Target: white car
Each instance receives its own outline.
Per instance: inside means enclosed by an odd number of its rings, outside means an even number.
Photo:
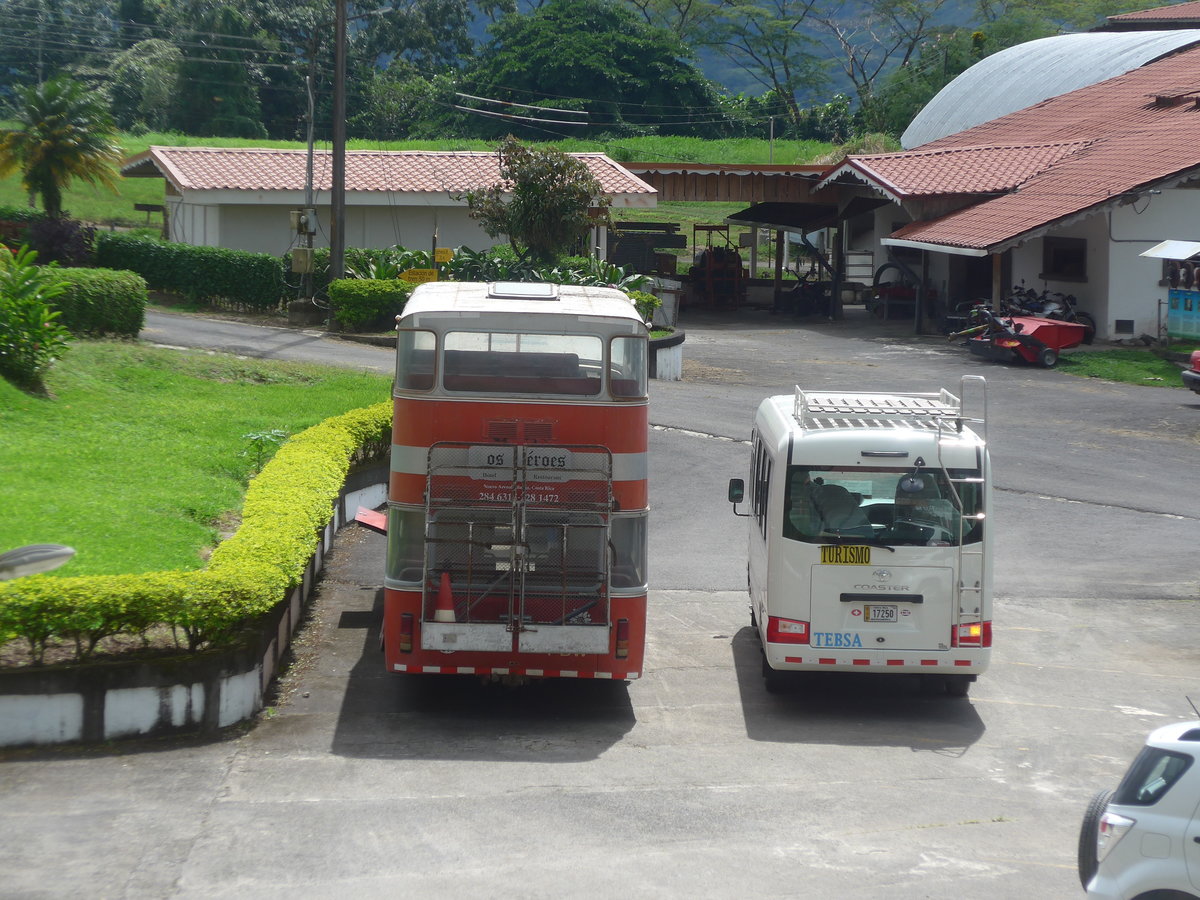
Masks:
[[[1115,791],[1100,791],[1092,798],[1084,817],[1079,840],[1078,872],[1089,897],[1111,900],[1200,900],[1200,765],[1195,764],[1200,756],[1200,720],[1164,726],[1152,732]]]

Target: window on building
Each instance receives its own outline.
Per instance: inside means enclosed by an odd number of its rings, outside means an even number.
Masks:
[[[1043,254],[1042,271],[1038,277],[1044,280],[1087,281],[1087,239],[1077,238],[1046,237],[1043,241]]]

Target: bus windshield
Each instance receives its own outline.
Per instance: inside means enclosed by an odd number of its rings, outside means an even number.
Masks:
[[[603,343],[599,336],[523,333],[475,332],[460,331],[447,333],[444,340],[444,362],[443,385],[446,390],[479,393],[527,393],[593,396],[600,393],[602,382]]]
[[[834,542],[878,542],[890,545],[952,546],[980,541],[982,536],[982,482],[962,482],[957,479],[979,476],[977,472],[949,470],[949,478],[956,480],[953,486],[942,469],[887,469],[883,468],[789,466],[783,509],[783,538],[817,544]],[[955,499],[956,490],[962,510],[958,509]]]

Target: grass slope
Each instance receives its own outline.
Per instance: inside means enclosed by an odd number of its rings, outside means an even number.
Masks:
[[[275,445],[246,437],[279,429],[291,435],[336,414],[386,400],[390,390],[389,378],[315,366],[242,359],[229,355],[165,350],[131,342],[75,342],[46,378],[51,398],[29,396],[0,379],[0,522],[0,551],[34,543],[62,543],[76,548],[77,556],[56,575],[116,574],[199,568],[222,523],[236,521],[247,479],[264,460],[256,450],[263,445],[268,455]]]

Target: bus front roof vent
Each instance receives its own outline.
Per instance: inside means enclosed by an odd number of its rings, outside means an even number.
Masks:
[[[528,300],[558,300],[558,285],[547,283],[526,283],[520,282],[498,281],[490,284],[488,296],[494,298]]]

